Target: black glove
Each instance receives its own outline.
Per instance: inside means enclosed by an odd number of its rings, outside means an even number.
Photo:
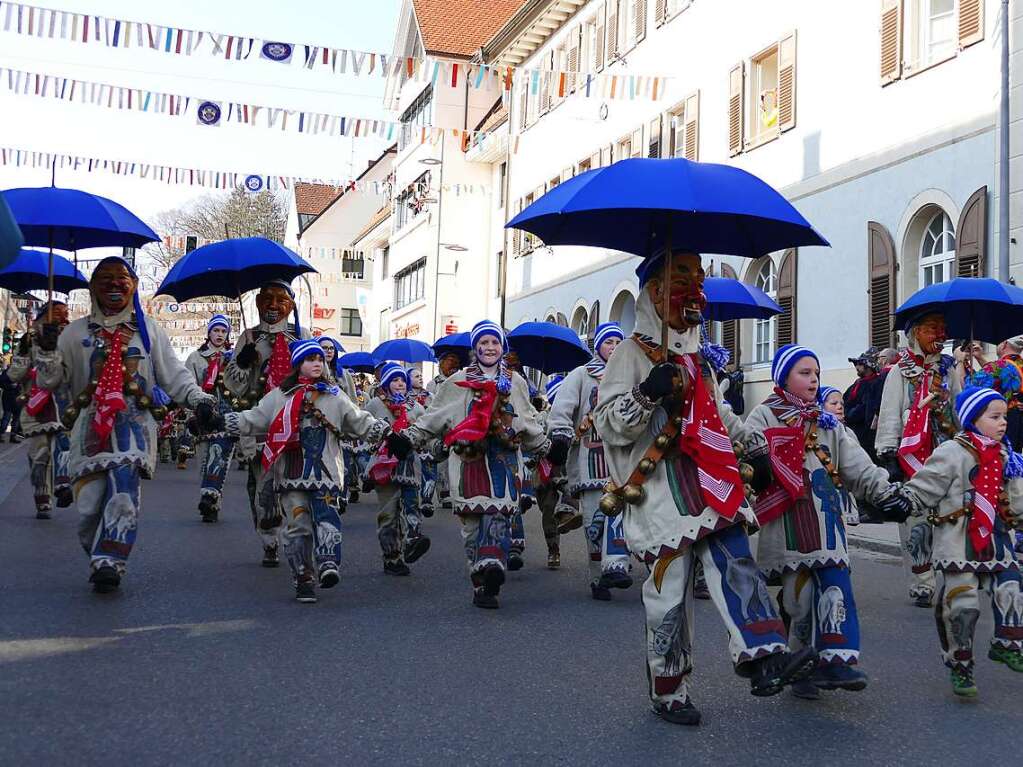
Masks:
[[[194,436],[200,436],[202,433],[202,428],[200,425],[197,417],[191,417],[186,422],[186,429]]]
[[[207,402],[200,402],[195,408],[195,418],[200,428],[207,433],[224,430],[225,420],[222,414],[216,412],[211,404]]]
[[[387,447],[392,456],[400,460],[404,460],[413,451],[413,445],[410,439],[402,434],[392,432],[386,438]]]
[[[753,490],[758,493],[765,491],[771,484],[773,480],[773,472],[769,455],[765,454],[750,457],[746,462],[753,468],[753,477],[750,484]]]
[[[553,466],[562,466],[566,463],[570,448],[571,440],[563,435],[559,435],[551,437],[551,444],[545,457]]]
[[[910,500],[898,491],[879,504],[878,509],[885,520],[901,523],[905,522],[911,514],[912,508]]]
[[[61,329],[56,323],[43,323],[37,342],[41,349],[47,351],[54,351],[57,347],[57,342]]]
[[[19,340],[18,344],[17,353],[20,356],[26,356],[29,354],[31,345],[31,337],[29,333],[25,333]]]
[[[904,481],[905,477],[903,470],[898,460],[897,452],[889,452],[879,456],[882,465],[888,472],[890,482],[899,482]]]
[[[657,401],[675,391],[674,379],[679,375],[673,363],[661,363],[652,368],[645,380],[639,384],[640,391],[650,400]]]
[[[235,357],[235,362],[238,367],[244,370],[250,368],[258,359],[258,354],[255,343],[251,342],[245,345],[238,353]]]

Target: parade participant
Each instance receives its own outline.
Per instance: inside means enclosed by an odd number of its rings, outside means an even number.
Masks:
[[[882,381],[879,375],[879,368],[875,350],[872,346],[856,358],[847,358],[853,364],[857,374],[857,379],[846,391],[844,397],[845,422],[854,432],[860,445],[868,453],[872,461],[876,462],[875,442],[876,436],[876,417],[880,406]]]
[[[937,447],[901,491],[912,501],[915,514],[925,517],[933,532],[933,568],[942,575],[936,601],[936,618],[943,659],[950,672],[953,693],[960,696],[976,696],[977,689],[973,679],[975,629],[980,613],[981,591],[990,593],[995,628],[987,656],[1017,672],[1023,672],[1023,580],[1012,543],[1012,527],[1023,527],[1023,458],[1005,443],[1007,403],[1002,395],[990,388],[968,387],[955,398],[958,418],[964,430]]]
[[[225,368],[224,379],[228,389],[237,399],[242,410],[256,405],[265,394],[275,389],[289,373],[289,345],[292,341],[308,338],[308,334],[300,328],[293,290],[284,280],[272,280],[263,285],[255,299],[260,322],[242,333],[237,343],[237,352]],[[263,469],[260,460],[254,460],[262,446],[256,439],[248,437],[239,441],[239,448],[247,463],[248,475],[247,486],[254,526],[262,542],[264,567],[276,567],[279,563],[279,533],[283,520],[276,498],[272,493],[259,494],[256,489],[263,485]],[[288,325],[288,318],[295,312],[295,326]]]
[[[53,391],[67,386],[73,399],[63,413],[64,426],[70,429],[69,472],[80,517],[79,538],[90,558],[91,578],[96,591],[107,592],[117,588],[126,570],[128,558],[135,540],[141,499],[140,478],[150,478],[155,468],[157,423],[164,417],[163,398],[169,395],[174,401],[194,409],[204,426],[212,419],[214,398],[202,390],[174,354],[165,330],[142,312],[138,294],[138,277],[128,262],[120,257],[106,257],[97,264],[89,283],[92,305],[90,315],[70,323],[58,336],[56,326],[45,322],[38,344],[40,349],[36,357],[37,385]],[[141,350],[136,370],[132,374],[125,357],[131,346]]]
[[[206,341],[186,359],[186,365],[204,391],[217,399],[216,411],[222,414],[232,411],[235,398],[228,392],[224,383],[224,371],[231,357],[230,340],[231,325],[227,317],[216,313],[207,324]],[[223,432],[199,434],[200,496],[198,509],[204,523],[215,523],[218,519],[224,485],[237,441]]]
[[[837,388],[829,386],[821,386],[818,392],[818,397],[822,411],[833,415],[840,425],[846,428],[848,437],[856,438],[855,432],[846,425],[845,406],[844,394]],[[857,526],[860,522],[860,516],[857,501],[850,493],[840,491],[843,503],[843,520],[846,526]]]
[[[421,481],[419,507],[422,516],[428,518],[434,515],[434,506],[433,501],[437,483],[437,463],[429,452],[425,452],[420,455]],[[413,367],[406,370],[406,374],[410,383],[409,396],[425,410],[434,396],[424,387],[422,371]]]
[[[24,438],[22,431],[21,420],[22,405],[19,400],[22,388],[10,378],[10,366],[8,365],[0,374],[0,390],[2,394],[3,416],[0,420],[0,442],[2,442],[9,426],[10,426],[10,443],[15,444],[20,443]]]
[[[333,337],[322,335],[316,339],[323,350],[326,370],[329,377],[340,386],[352,401],[360,407],[355,379],[350,370],[341,366],[340,358],[345,352],[344,347]],[[358,467],[355,458],[355,445],[349,440],[343,440],[342,445],[343,466],[345,471],[345,483],[339,498],[339,513],[345,514],[348,502],[357,502],[359,497],[358,491],[359,481]]]
[[[462,360],[459,355],[453,352],[449,352],[442,355],[438,361],[438,373],[426,386],[426,390],[432,395],[436,395],[439,388],[448,378],[463,367]],[[447,454],[445,453],[435,462],[437,475],[436,492],[442,508],[451,510],[450,491],[448,483],[448,471]]]
[[[651,568],[641,594],[646,614],[647,672],[654,713],[671,723],[695,725],[701,716],[689,697],[689,679],[693,665],[692,588],[695,560],[702,560],[711,597],[728,631],[731,654],[738,675],[749,678],[754,696],[776,695],[786,685],[810,673],[817,657],[810,647],[790,655],[783,626],[750,551],[747,528],[757,522],[747,502],[732,440],[745,444],[749,435],[739,419],[724,405],[700,347],[704,272],[697,254],[673,252],[669,270],[664,253],[644,261],[637,270],[641,285],[634,335],[620,344],[606,366],[593,415],[609,466],[608,494],[600,501],[605,515],[624,514],[622,529],[629,550]],[[761,477],[765,474],[765,460],[751,455]]]
[[[384,560],[384,573],[404,577],[410,573],[408,565],[418,560],[430,549],[430,539],[422,534],[419,504],[420,473],[417,469],[418,456],[414,451],[400,459],[391,453],[385,444],[370,459],[367,471],[375,486],[380,507],[377,518],[377,532]],[[408,396],[409,381],[406,373],[400,365],[388,363],[381,370],[379,379],[381,395],[372,399],[365,410],[378,419],[386,422],[394,433],[402,433],[426,411],[414,398]]]
[[[505,333],[497,323],[484,320],[474,325],[470,337],[476,361],[464,370],[453,374],[438,390],[430,408],[405,432],[420,449],[431,439],[441,439],[450,449],[449,476],[454,512],[460,519],[473,590],[473,602],[477,607],[493,609],[499,606],[497,597],[504,581],[511,535],[510,520],[518,505],[522,474],[521,448],[541,457],[547,453],[549,442],[529,401],[526,380],[508,369],[505,359]]]
[[[782,603],[790,620],[789,649],[813,646],[820,660],[811,680],[818,689],[864,690],[868,676],[857,667],[860,653],[859,626],[850,575],[850,562],[843,519],[850,506],[850,494],[885,508],[905,506],[905,501],[896,495],[886,470],[873,464],[852,433],[831,414],[821,410],[818,399],[819,363],[816,354],[805,347],[789,344],[777,350],[772,365],[775,392],[750,413],[745,427],[763,434],[769,449],[773,481],[757,498],[756,509],[760,527],[758,561],[766,578],[782,578]]]
[[[1023,447],[1023,355],[1023,334],[1003,341],[996,347],[997,359],[983,365],[982,369],[970,376],[969,383],[976,386],[992,388],[1003,396],[1008,404],[1006,438],[1013,449]]]
[[[37,519],[50,519],[55,497],[57,506],[63,508],[72,504],[73,496],[68,470],[69,439],[61,423],[61,415],[69,403],[67,387],[63,386],[52,392],[39,386],[36,381],[35,360],[40,350],[38,343],[44,321],[54,323],[59,331],[68,325],[68,310],[65,303],[54,301],[38,309],[32,331],[21,338],[8,372],[11,380],[21,384],[23,408],[22,429],[29,440],[28,455]]]
[[[593,599],[603,601],[611,600],[611,589],[628,589],[632,584],[628,551],[623,539],[621,514],[608,520],[599,505],[609,475],[604,450],[604,444],[594,426],[592,412],[598,400],[598,389],[611,355],[624,338],[624,333],[618,323],[608,322],[597,326],[593,341],[594,355],[590,362],[571,371],[562,383],[548,423],[552,444],[548,459],[559,466],[567,459],[571,467],[569,471],[569,494],[578,498],[581,514],[572,516],[559,525],[558,532],[563,534],[582,525],[586,537],[589,555],[589,587]]]
[[[530,482],[530,473],[524,470],[527,456],[532,457],[529,450],[520,450],[523,471],[521,472],[518,490],[519,500],[511,514],[509,521],[509,549],[507,559],[507,571],[517,571],[525,567],[524,553],[526,545],[526,534],[523,514],[534,504],[534,491]],[[510,349],[506,337],[505,342],[505,355],[503,361],[509,371],[521,377],[527,383],[527,400],[532,408],[532,399],[537,393],[535,386],[527,378],[521,362],[516,352]],[[536,411],[533,407],[533,415],[536,416]]]
[[[302,340],[290,344],[290,372],[253,409],[224,416],[225,430],[233,436],[265,435],[265,443],[259,461],[263,471],[262,479],[269,491],[279,496],[279,505],[288,520],[283,533],[285,553],[295,581],[296,599],[303,603],[316,602],[315,585],[330,589],[339,582],[342,538],[340,517],[335,500],[343,485],[340,455],[340,439],[353,436],[374,443],[386,438],[394,455],[407,455],[411,447],[406,439],[389,431],[387,424],[355,406],[326,373],[322,348],[315,340]]]
[[[909,347],[901,351],[897,362],[891,369],[884,382],[875,443],[878,457],[893,480],[910,479],[936,447],[957,432],[952,404],[962,385],[953,370],[953,357],[942,353],[946,332],[943,315],[931,312],[915,317],[905,327]],[[931,537],[930,527],[918,519],[899,525],[904,564],[910,569],[909,596],[917,607],[930,607],[935,583],[930,557]]]
[[[572,497],[567,490],[568,481],[564,466],[554,466],[547,457],[539,460],[533,459],[533,484],[537,505],[541,514],[541,524],[548,551],[547,568],[553,570],[559,569],[561,563],[560,548],[559,519],[563,522],[571,518],[580,517],[578,498]],[[561,375],[550,377],[545,387],[546,402],[537,402],[543,407],[537,407],[539,424],[549,433],[549,417],[564,379]]]

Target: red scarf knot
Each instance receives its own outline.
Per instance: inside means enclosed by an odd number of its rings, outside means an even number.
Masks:
[[[217,352],[209,357],[206,373],[202,385],[202,389],[207,393],[212,392],[215,387],[221,368],[222,362],[222,352]]]
[[[265,471],[269,469],[285,450],[293,447],[299,438],[299,424],[301,415],[303,400],[307,391],[314,391],[316,382],[312,379],[302,377],[298,379],[298,386],[275,417],[268,430],[267,437],[262,453],[262,464]]]
[[[470,407],[468,416],[462,421],[451,429],[444,437],[444,444],[449,447],[457,442],[477,442],[488,436],[494,408],[494,404],[497,397],[497,384],[495,380],[489,379],[480,381],[459,381],[455,382],[457,386],[473,390],[475,395]]]
[[[122,356],[122,337],[119,329],[112,331],[100,331],[100,335],[107,341],[107,354],[94,395],[95,413],[93,420],[93,427],[101,443],[107,439],[113,430],[116,413],[126,410],[127,406],[123,392],[124,382],[124,368]]]

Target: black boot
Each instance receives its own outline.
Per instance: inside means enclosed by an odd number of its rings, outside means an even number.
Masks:
[[[396,576],[407,576],[410,574],[410,570],[406,564],[400,560],[391,561],[385,560],[384,563],[384,570],[385,574]]]
[[[508,560],[507,567],[509,571],[517,571],[523,568],[524,561],[520,552],[511,552],[508,556]]]
[[[339,572],[336,567],[326,566],[320,571],[319,578],[319,583],[321,588],[328,589],[332,588],[339,583]]]
[[[274,545],[264,546],[264,555],[261,563],[263,567],[274,568],[279,566],[279,557],[278,546]]]
[[[203,499],[198,503],[198,508],[204,523],[213,523],[217,522],[218,516],[218,509],[212,500]]]
[[[69,487],[61,487],[55,491],[56,502],[57,508],[66,508],[72,505],[74,501],[73,490]]]
[[[311,577],[304,577],[296,582],[296,600],[301,603],[315,603],[317,599],[315,592],[315,588]]]
[[[434,516],[434,508],[432,504],[422,504],[420,507],[420,511],[421,515],[425,518],[430,518]]]
[[[93,590],[97,593],[109,593],[118,589],[120,582],[120,576],[115,568],[111,566],[101,566],[93,571],[90,577],[89,582],[93,584]]]
[[[423,556],[429,550],[431,543],[430,539],[425,536],[419,536],[409,541],[406,545],[404,551],[404,561],[407,563],[413,563]]]
[[[809,677],[817,665],[817,653],[811,648],[807,647],[794,652],[779,652],[754,661],[754,668],[750,681],[752,695],[760,697],[765,697],[777,694],[786,686]]]
[[[602,574],[599,580],[599,585],[606,589],[616,588],[619,589],[626,589],[630,588],[633,582],[632,578],[627,572],[620,570],[611,570]]]
[[[689,699],[685,703],[673,702],[669,705],[664,703],[653,703],[652,712],[664,720],[671,723],[689,726],[695,726],[700,724],[701,715],[698,709],[694,706]]]

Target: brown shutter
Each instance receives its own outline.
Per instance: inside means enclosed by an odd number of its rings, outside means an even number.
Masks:
[[[729,103],[728,126],[728,138],[729,156],[734,156],[742,152],[743,140],[743,104],[744,66],[741,62],[729,72]]]
[[[987,223],[986,206],[987,186],[974,191],[964,207],[956,231],[956,277],[985,277],[987,272],[986,261],[986,243]]]
[[[683,138],[684,158],[693,161],[697,161],[699,153],[699,111],[700,95],[698,91],[686,99],[685,105]]]
[[[893,321],[895,308],[895,274],[896,262],[894,241],[888,231],[882,224],[875,222],[868,222],[869,306],[869,341],[871,346],[881,349],[895,345]]]
[[[776,348],[788,344],[796,343],[796,269],[797,253],[796,249],[790,249],[783,256],[778,274],[777,301],[784,311],[777,319],[776,334]]]
[[[593,49],[591,53],[592,57],[590,69],[598,72],[603,69],[605,62],[604,52],[605,48],[606,20],[606,3],[597,10],[595,17],[595,32]]]
[[[517,257],[522,253],[523,247],[523,232],[519,229],[513,229],[512,234],[511,249],[512,257]],[[521,199],[514,206],[515,215],[518,215],[523,209],[523,205]]]
[[[619,0],[611,0],[607,5],[606,36],[606,62],[609,64],[616,59],[618,52],[618,27],[619,23],[618,8]]]
[[[786,131],[795,127],[796,115],[795,103],[796,93],[796,35],[794,31],[780,41],[778,47],[778,124],[780,131]]]
[[[959,48],[963,49],[984,39],[984,3],[980,0],[959,0],[958,34]]]
[[[882,86],[901,78],[902,66],[902,0],[882,0],[881,7],[880,54],[880,73]]]
[[[632,0],[632,15],[631,19],[633,27],[633,41],[637,44],[645,38],[646,31],[647,4],[646,0]]]
[[[666,20],[667,16],[668,0],[655,0],[655,24],[658,26],[662,25]]]
[[[581,27],[577,26],[571,33],[568,53],[567,66],[568,73],[567,78],[567,92],[574,92],[577,81],[577,76],[575,73],[580,70],[579,62],[581,39]]]
[[[722,323],[722,345],[729,351],[730,359],[737,365],[741,364],[739,341],[740,336],[739,329],[739,320],[730,320]],[[723,263],[721,265],[721,276],[730,279],[738,279],[738,275],[730,265]]]

